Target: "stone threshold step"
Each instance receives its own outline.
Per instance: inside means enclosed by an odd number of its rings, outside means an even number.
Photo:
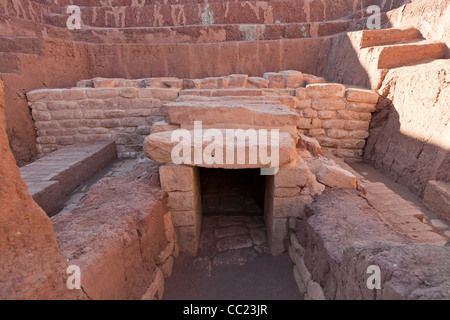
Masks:
[[[424,40],[419,30],[412,28],[403,29],[393,28],[389,29],[373,30],[367,30],[361,31],[361,35],[360,46],[361,49],[370,47],[390,45],[403,43],[403,42],[412,40],[419,41]]]
[[[111,163],[117,156],[116,146],[114,142],[99,142],[97,143],[87,144],[83,143],[60,149],[21,168],[20,169],[22,177],[35,201],[40,205],[49,216],[52,216],[62,208],[64,199],[72,192],[95,174]]]
[[[445,43],[426,40],[421,41],[414,41],[407,43],[397,44],[368,48],[368,50],[375,50],[379,52],[378,57],[378,69],[389,69],[396,68],[431,59],[440,59],[445,58],[446,52],[446,47]]]
[[[102,27],[84,26],[75,33],[71,32],[64,28],[54,27],[48,27],[49,35],[56,38],[73,39],[74,41],[90,43],[131,43],[135,44],[156,43],[160,44],[165,43],[209,43],[239,41],[253,41],[314,38],[328,36],[346,31],[349,26],[349,21],[329,21],[325,22],[298,23],[270,24],[225,24],[203,25],[167,26],[163,27],[140,27],[108,28]],[[112,33],[115,37],[109,37]]]

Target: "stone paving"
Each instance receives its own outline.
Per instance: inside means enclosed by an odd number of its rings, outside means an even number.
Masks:
[[[424,208],[421,204],[421,199],[408,190],[408,188],[397,183],[390,178],[384,175],[369,165],[364,163],[355,162],[347,164],[347,169],[351,170],[363,183],[368,191],[366,196],[371,205],[380,212],[383,216],[394,228],[419,242],[426,243],[433,243],[445,245],[450,237],[450,228],[447,223],[439,219],[438,215]],[[346,165],[339,162],[341,166]]]
[[[199,251],[194,264],[206,269],[209,274],[214,267],[224,265],[242,265],[254,259],[260,253],[270,254],[263,220],[263,216],[204,216],[202,223],[202,230],[200,238]]]
[[[79,187],[66,198],[64,202],[64,208],[58,213],[66,213],[71,211],[76,208],[79,203],[91,186],[104,179],[109,179],[120,176],[127,172],[131,171],[138,163],[147,162],[156,165],[153,161],[144,156],[143,153],[139,153],[136,158],[127,158],[117,159],[104,169],[95,175],[88,181],[84,184]]]
[[[66,197],[72,193],[78,187],[82,185],[92,177],[111,163],[116,157],[116,145],[112,142],[96,142],[98,143],[87,144],[83,143],[65,147],[20,168],[21,175],[27,186],[29,191],[33,198],[46,213],[50,216],[59,211],[62,207]]]
[[[272,257],[268,246],[263,216],[203,216],[199,249],[196,258],[182,253],[175,261],[171,277],[167,279],[164,299],[169,300],[200,299],[231,299],[235,300],[248,299],[264,300],[269,299],[284,300],[301,299],[292,272],[292,263],[287,253],[277,257]]]

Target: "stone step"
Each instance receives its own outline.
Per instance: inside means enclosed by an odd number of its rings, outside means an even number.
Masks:
[[[33,37],[25,37],[19,36],[17,37],[13,36],[0,36],[0,52],[22,53],[27,54],[35,54],[39,55],[42,54],[42,45],[41,41],[37,38]]]
[[[74,33],[64,28],[47,28],[49,36],[57,38],[70,39],[81,42],[96,43],[131,43],[135,44],[142,43],[208,43],[239,41],[256,41],[321,37],[335,34],[343,32],[348,28],[349,23],[346,21],[332,21],[328,22],[304,23],[270,24],[228,24],[222,25],[216,24],[207,26],[203,25],[174,26],[162,27],[118,28],[84,28]]]
[[[204,99],[199,101],[182,101],[165,104],[169,119],[168,123],[178,124],[185,126],[193,125],[195,121],[201,121],[203,125],[213,126],[220,123],[222,129],[223,126],[231,128],[265,128],[269,129],[276,128],[290,132],[295,131],[300,118],[298,114],[294,112],[287,106],[283,105],[278,102],[266,103],[256,103],[252,104],[247,101],[232,101],[208,99]]]
[[[263,88],[259,89],[247,88],[236,88],[234,89],[186,89],[179,92],[180,96],[188,96],[215,97],[244,97],[242,96],[250,97],[273,96],[295,96],[295,89],[285,88],[277,89]]]
[[[0,52],[0,73],[9,73],[16,74],[20,73],[19,63],[17,54],[8,52]]]
[[[49,216],[53,215],[62,208],[64,199],[68,195],[115,159],[117,154],[116,147],[114,142],[101,142],[89,144],[79,144],[64,148],[56,151],[27,165],[20,168],[22,177],[35,201],[44,209]]]
[[[446,57],[446,44],[444,43],[426,40],[415,42],[393,45],[381,46],[371,48],[378,50],[378,69],[389,69],[396,68],[432,59],[441,59]]]
[[[281,104],[287,106],[291,109],[295,109],[299,103],[297,98],[292,95],[284,95],[280,94],[276,95],[248,95],[247,92],[256,93],[261,93],[259,94],[270,92],[278,93],[282,91],[282,89],[274,90],[276,89],[265,89],[264,91],[259,89],[240,89],[224,90],[218,89],[220,90],[184,90],[180,91],[180,95],[177,101],[199,101],[203,100],[208,101],[233,101],[238,103],[257,104]],[[208,96],[206,99],[204,94],[198,95],[183,94],[184,91],[188,91],[190,92],[195,91],[202,92],[211,91],[215,93],[222,91],[228,91],[232,93],[238,93],[239,95],[224,94]],[[286,92],[291,92],[295,90],[287,89]]]
[[[406,41],[415,40],[419,41],[423,39],[420,31],[414,28],[403,29],[399,29],[391,28],[393,29],[369,30],[365,30],[361,32],[361,40],[360,47],[361,49],[370,47],[379,46],[398,44]]]

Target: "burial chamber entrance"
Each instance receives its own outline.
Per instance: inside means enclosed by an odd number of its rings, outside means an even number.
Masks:
[[[264,216],[264,199],[265,193],[266,177],[261,175],[259,169],[225,169],[199,168],[201,196],[202,216]]]

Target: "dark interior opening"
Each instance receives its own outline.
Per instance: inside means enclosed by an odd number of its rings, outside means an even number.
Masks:
[[[200,168],[200,172],[202,200],[202,214],[212,216],[217,215],[240,216],[261,216],[264,214],[265,176],[260,175],[260,169],[220,169]]]

